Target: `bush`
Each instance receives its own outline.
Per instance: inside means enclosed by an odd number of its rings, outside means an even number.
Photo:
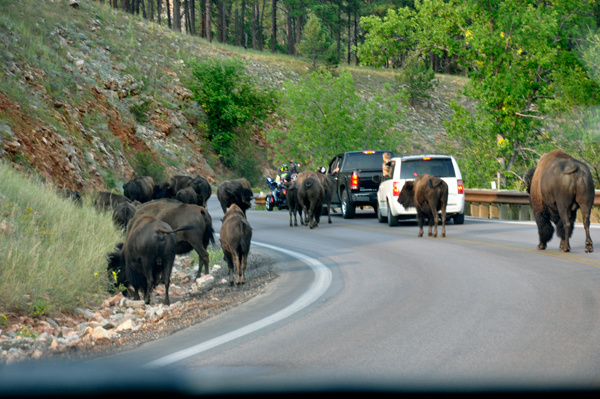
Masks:
[[[129,109],[132,114],[136,120],[139,124],[145,123],[148,119],[147,113],[151,107],[151,101],[147,99],[135,103],[130,106]]]
[[[429,92],[434,91],[439,84],[439,80],[435,78],[435,73],[423,59],[413,56],[408,59],[396,76],[396,82],[401,90],[406,94],[411,105],[415,105],[424,98],[430,98]]]
[[[242,60],[234,58],[222,59],[214,58],[192,64],[192,77],[189,82],[189,88],[194,93],[194,98],[203,109],[207,117],[209,130],[208,137],[215,151],[223,158],[228,158],[231,154],[232,146],[239,134],[243,132],[247,124],[262,121],[274,110],[276,97],[273,91],[259,89],[251,76],[245,74],[246,66]]]
[[[138,152],[135,154],[135,158],[132,163],[132,167],[138,176],[150,176],[155,182],[159,182],[164,180],[165,176],[165,168],[159,161],[155,160],[155,157],[149,152]]]
[[[232,153],[226,164],[231,170],[235,176],[247,178],[251,185],[258,185],[262,183],[263,172],[262,171],[262,164],[266,164],[267,161],[265,152],[253,144],[245,137],[242,137],[233,144]]]

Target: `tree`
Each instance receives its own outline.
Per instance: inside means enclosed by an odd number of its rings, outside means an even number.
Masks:
[[[320,20],[316,15],[311,13],[308,20],[305,28],[303,40],[298,44],[297,49],[299,53],[308,58],[313,62],[313,67],[317,67],[317,63],[323,63],[329,65],[337,65],[339,61],[336,56],[335,48],[333,46],[333,41],[329,32],[322,24]]]
[[[281,110],[285,110],[286,128],[272,129],[268,135],[268,139],[280,147],[278,152],[285,155],[289,159],[297,159],[320,165],[328,161],[337,153],[350,150],[380,148],[396,148],[399,136],[393,130],[394,123],[402,116],[397,107],[399,101],[398,97],[387,92],[373,99],[363,99],[355,92],[353,79],[349,71],[342,72],[339,77],[333,77],[328,71],[316,72],[302,78],[298,84],[288,81],[284,85]]]

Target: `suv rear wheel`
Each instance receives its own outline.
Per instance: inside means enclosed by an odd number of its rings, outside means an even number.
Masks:
[[[345,190],[342,194],[341,208],[343,217],[345,219],[350,219],[355,217],[355,205],[351,204],[348,197],[347,190]]]
[[[392,227],[394,226],[398,226],[399,223],[398,218],[398,217],[392,215],[391,211],[391,207],[389,206],[389,202],[387,202],[387,219],[388,225]]]
[[[464,224],[465,217],[464,213],[462,214],[458,214],[453,217],[453,220],[454,224]]]

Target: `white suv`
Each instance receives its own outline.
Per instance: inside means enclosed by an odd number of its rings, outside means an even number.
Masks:
[[[464,188],[461,173],[456,161],[452,156],[444,154],[420,154],[418,155],[408,155],[392,158],[392,177],[381,182],[377,194],[378,206],[377,210],[378,222],[383,223],[387,221],[390,226],[398,225],[398,219],[410,219],[416,217],[416,208],[405,208],[397,201],[399,194],[407,180],[413,180],[417,175],[428,174],[442,178],[448,184],[448,201],[446,211],[447,218],[453,218],[454,224],[464,224],[464,209],[465,203]]]

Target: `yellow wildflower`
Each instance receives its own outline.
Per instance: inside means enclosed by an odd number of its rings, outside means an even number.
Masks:
[[[505,36],[504,32],[501,32],[500,35],[503,39]]]
[[[94,272],[94,277],[98,277],[99,273],[97,271],[95,274]]]

